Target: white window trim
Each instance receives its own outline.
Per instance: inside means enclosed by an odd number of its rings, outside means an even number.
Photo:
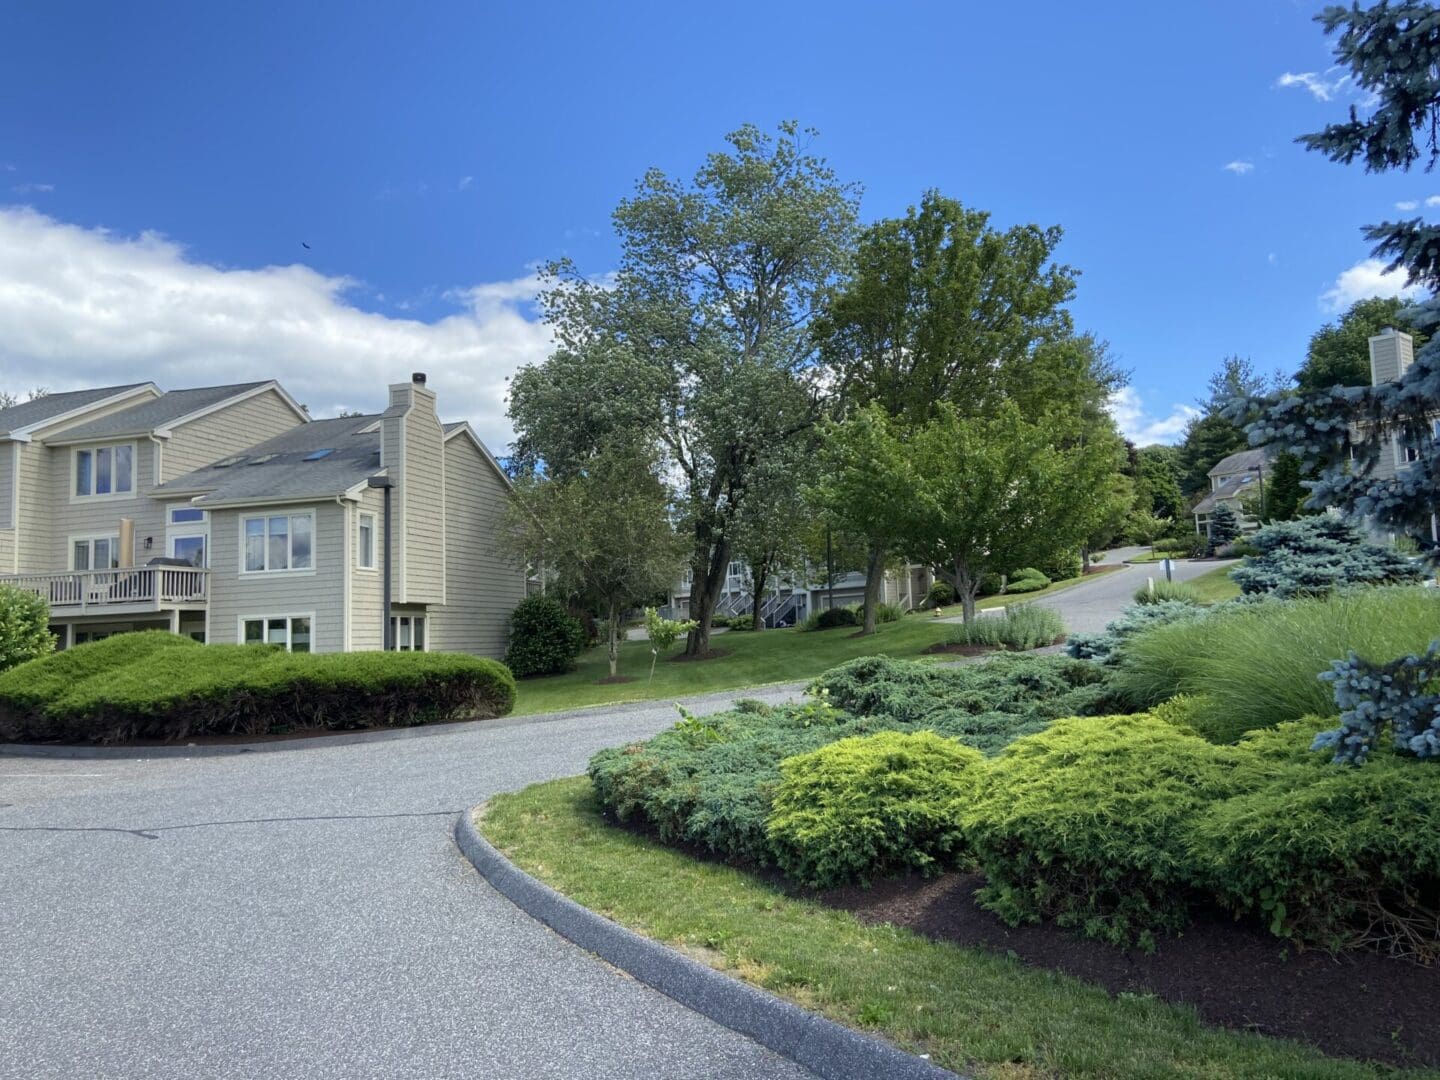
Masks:
[[[287,619],[285,650],[291,652],[291,630],[288,620],[303,618],[310,620],[311,654],[315,654],[318,641],[315,614],[311,611],[253,614],[244,614],[237,616],[237,626],[236,643],[245,645],[245,623],[249,621],[265,621],[277,619]]]
[[[89,503],[105,501],[131,501],[139,498],[140,461],[137,440],[120,440],[115,442],[105,442],[71,447],[68,490],[70,503]],[[92,453],[92,487],[95,477],[94,452],[103,449],[111,449],[128,445],[132,450],[131,487],[130,491],[80,495],[76,493],[76,482],[78,474],[78,454],[83,451]]]
[[[425,635],[424,647],[419,650],[411,649],[403,651],[417,651],[429,653],[431,637],[430,632],[429,611],[418,613],[408,612],[392,613],[391,639],[395,646],[390,651],[402,652],[399,646],[399,620],[404,619],[412,619],[412,644],[413,642],[413,619],[423,620],[425,627]]]
[[[75,573],[96,572],[97,568],[92,566],[88,571],[77,570],[74,565],[74,551],[76,543],[83,541],[91,544],[91,560],[93,564],[93,542],[100,539],[115,541],[117,568],[106,567],[98,569],[108,573],[114,569],[119,569],[118,564],[119,538],[118,533],[95,533],[93,534],[75,534],[68,537],[67,544],[67,563],[69,572]]]
[[[240,578],[271,578],[279,576],[314,576],[318,560],[318,511],[313,507],[290,509],[278,509],[274,512],[242,514],[238,520],[238,561]],[[289,567],[281,569],[249,570],[245,569],[246,551],[246,521],[284,516],[290,518],[306,515],[311,516],[311,565],[306,568]],[[268,531],[266,552],[268,557]],[[293,556],[293,539],[290,550]]]
[[[378,561],[380,540],[377,528],[378,522],[378,514],[368,511],[361,511],[357,514],[355,534],[356,553],[355,558],[356,569],[374,573],[378,573]],[[368,517],[371,537],[371,562],[367,564],[361,561],[363,557],[363,546],[360,541],[361,525]]]

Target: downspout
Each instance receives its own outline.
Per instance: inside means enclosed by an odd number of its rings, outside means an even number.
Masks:
[[[382,575],[383,585],[383,630],[382,637],[384,651],[393,651],[392,606],[392,492],[395,485],[389,476],[384,477],[370,477],[367,482],[369,487],[383,489],[383,509],[382,542],[384,550]]]

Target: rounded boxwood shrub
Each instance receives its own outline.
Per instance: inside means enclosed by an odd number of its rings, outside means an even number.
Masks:
[[[573,669],[579,656],[586,646],[586,633],[580,621],[566,611],[565,607],[553,598],[542,595],[532,595],[521,601],[513,611],[510,621],[510,642],[505,658],[506,665],[516,677],[564,673]]]
[[[955,601],[955,591],[952,585],[946,581],[938,580],[931,585],[927,595],[928,604],[932,607],[944,607],[952,605]]]
[[[19,718],[20,737],[38,740],[112,742],[139,739],[174,739],[206,735],[255,735],[296,731],[408,726],[464,718],[485,718],[506,714],[513,706],[515,686],[509,671],[493,660],[452,653],[406,653],[292,654],[265,645],[197,645],[171,635],[121,635],[33,662],[38,684],[51,688],[42,701],[32,693],[23,712],[14,709],[23,696],[0,691],[8,719]],[[86,652],[120,641],[96,662]],[[67,682],[63,676],[88,671],[88,676]],[[185,645],[162,644],[157,638],[184,641]],[[129,637],[148,639],[138,643],[123,641]]]
[[[1113,944],[1154,948],[1156,933],[1182,929],[1194,899],[1198,868],[1185,846],[1186,830],[1205,807],[1233,791],[1233,748],[1214,746],[1148,714],[1059,720],[1043,732],[1015,741],[991,761],[971,802],[960,812],[966,838],[989,882],[977,895],[984,905],[1012,924],[1053,916],[1059,925]]]
[[[824,609],[811,616],[814,622],[813,628],[808,626],[809,620],[807,620],[807,628],[818,630],[824,630],[842,627],[853,627],[860,624],[860,618],[855,610],[847,606]]]
[[[53,651],[56,639],[48,630],[49,611],[47,603],[37,594],[5,585],[0,585],[0,672]]]
[[[1440,956],[1440,830],[1440,778],[1434,765],[1396,752],[1392,747],[1377,748],[1362,766],[1333,765],[1329,753],[1308,750],[1315,735],[1334,722],[1324,718],[1308,718],[1249,735],[1240,745],[1239,792],[1206,808],[1188,827],[1187,836],[1199,877],[1222,903],[1238,913],[1261,918],[1276,935],[1329,948],[1375,944],[1392,953],[1434,962]]]
[[[908,870],[931,872],[953,864],[964,845],[956,811],[972,792],[983,759],[978,751],[930,732],[907,734],[894,731],[844,739],[784,761],[767,828],[780,868],[799,881],[821,888]]]
[[[1036,568],[1029,567],[1020,569],[1007,581],[1004,592],[1008,594],[1020,594],[1037,591],[1048,587],[1052,582],[1048,576]]]

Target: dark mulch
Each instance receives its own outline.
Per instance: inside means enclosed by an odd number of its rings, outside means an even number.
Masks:
[[[1115,992],[1150,993],[1167,1001],[1192,1005],[1208,1023],[1311,1043],[1326,1053],[1403,1065],[1440,1065],[1440,1042],[1432,1027],[1440,1010],[1440,967],[1425,967],[1360,950],[1334,955],[1319,951],[1298,953],[1260,928],[1232,921],[1220,913],[1201,914],[1184,936],[1163,940],[1153,955],[1082,939],[1048,924],[1011,928],[977,905],[972,894],[984,880],[976,874],[951,874],[932,879],[910,877],[823,892],[816,899],[872,923],[894,923],[932,938],[1007,953],[1032,966],[1060,971]]]
[[[1083,572],[1083,576],[1092,576],[1117,571],[1124,568],[1126,564],[1122,563],[1118,564],[1096,565],[1092,564],[1084,568]]]
[[[689,655],[681,653],[669,658],[669,662],[691,662],[713,660],[717,660],[731,655],[731,651],[727,649],[711,649],[706,652],[694,655]]]
[[[597,681],[597,685],[615,685],[637,681],[635,677],[622,675],[615,675],[617,676],[603,678]]]

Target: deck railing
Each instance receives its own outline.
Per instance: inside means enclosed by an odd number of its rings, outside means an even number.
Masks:
[[[0,576],[0,583],[34,593],[47,601],[54,612],[60,613],[122,607],[147,606],[156,610],[178,606],[203,605],[208,601],[208,569],[159,566],[91,571]]]

